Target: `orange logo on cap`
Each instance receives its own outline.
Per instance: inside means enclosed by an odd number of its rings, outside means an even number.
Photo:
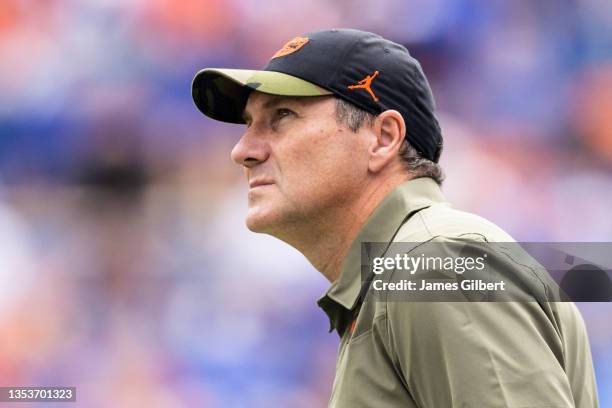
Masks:
[[[273,55],[271,59],[272,59],[288,55],[297,51],[310,41],[305,37],[296,37],[291,40],[287,42],[284,46]]]
[[[364,89],[368,92],[376,103],[379,99],[374,93],[371,88],[372,81],[373,81],[375,77],[379,75],[379,71],[376,70],[372,75],[368,75],[363,79],[359,81],[357,85],[350,85],[349,84],[348,89],[352,90],[355,89]]]

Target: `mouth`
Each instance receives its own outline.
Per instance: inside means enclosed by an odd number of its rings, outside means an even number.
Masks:
[[[249,182],[249,188],[252,189],[259,187],[270,185],[274,184],[274,182],[270,180],[262,179],[254,179]]]

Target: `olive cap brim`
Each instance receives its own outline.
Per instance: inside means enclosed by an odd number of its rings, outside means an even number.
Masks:
[[[197,108],[204,114],[216,120],[231,123],[244,124],[242,115],[249,95],[253,90],[269,94],[284,96],[314,96],[331,95],[332,92],[302,79],[283,73],[271,71],[232,69],[224,69],[208,68],[200,71],[196,74],[192,83],[192,97]]]

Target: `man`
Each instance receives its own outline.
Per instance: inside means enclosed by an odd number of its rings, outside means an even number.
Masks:
[[[361,244],[367,242],[472,242],[513,241],[504,231],[480,217],[450,208],[439,189],[443,178],[438,162],[442,149],[442,138],[429,85],[418,62],[402,46],[371,33],[347,29],[318,31],[294,38],[275,53],[263,71],[204,69],[193,80],[193,100],[202,113],[220,121],[246,124],[246,131],[231,152],[232,159],[244,169],[249,184],[247,226],[252,231],[270,234],[295,247],[333,284],[318,302],[341,337],[330,407],[589,407],[598,406],[589,346],[582,320],[573,303],[518,302],[478,303],[364,301],[369,280],[361,280]]]

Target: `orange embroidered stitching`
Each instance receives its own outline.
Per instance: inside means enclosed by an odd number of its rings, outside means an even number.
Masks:
[[[273,55],[271,59],[281,57],[295,52],[302,48],[303,46],[309,42],[309,39],[305,37],[296,37],[291,40],[287,42],[284,46]]]
[[[349,84],[348,89],[352,90],[355,89],[364,89],[368,92],[376,103],[379,99],[374,93],[371,88],[371,85],[374,78],[379,75],[379,71],[377,69],[372,75],[368,75],[363,79],[358,82],[358,85],[350,85]]]

